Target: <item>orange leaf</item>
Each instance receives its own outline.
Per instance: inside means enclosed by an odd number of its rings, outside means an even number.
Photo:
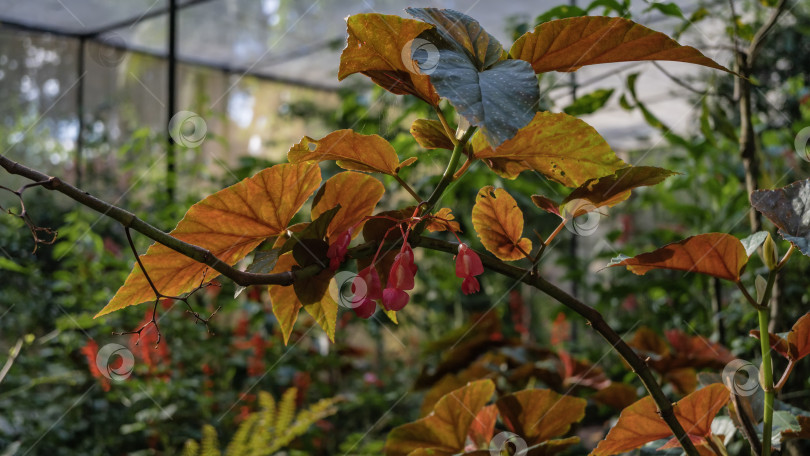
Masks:
[[[658,335],[655,331],[645,326],[641,326],[635,333],[633,339],[627,344],[644,355],[667,356],[669,353],[669,348],[665,340]]]
[[[668,177],[678,173],[661,168],[645,166],[639,166],[619,169],[614,174],[588,180],[569,194],[560,205],[561,212],[565,213],[568,204],[574,203],[574,209],[568,211],[575,217],[584,214],[576,210],[583,206],[583,202],[589,206],[589,211],[600,207],[612,207],[628,198],[632,189],[642,186],[656,185]]]
[[[442,124],[438,120],[416,119],[409,130],[419,145],[426,149],[435,149],[439,148],[444,149],[451,150],[455,147],[452,141],[448,136]]]
[[[369,172],[378,172],[395,176],[402,166],[393,147],[383,138],[377,135],[365,135],[357,133],[352,130],[347,129],[335,131],[318,141],[306,136],[289,150],[287,157],[290,163],[298,163],[308,161],[318,161],[335,160],[339,166],[345,169]]]
[[[473,442],[476,448],[486,448],[493,436],[496,422],[498,415],[498,408],[493,404],[485,407],[479,412],[469,428],[468,435],[469,439]]]
[[[529,389],[501,397],[496,403],[506,426],[518,435],[525,439],[529,446],[535,445],[566,434],[573,423],[580,421],[585,415],[586,400],[570,396],[562,395],[550,390],[540,389]]]
[[[785,336],[769,333],[771,347],[783,356],[794,362],[799,360],[810,354],[810,313],[807,313],[796,321],[792,328]],[[760,332],[755,330],[750,332],[755,338],[760,338]]]
[[[591,399],[618,410],[621,410],[629,406],[636,401],[638,396],[635,388],[629,385],[622,383],[611,383],[608,387],[598,391],[591,396]]]
[[[538,112],[530,123],[518,131],[515,136],[494,149],[489,145],[481,134],[474,135],[471,142],[476,158],[483,159],[497,174],[513,180],[520,172],[529,169],[536,170],[550,179],[570,187],[576,187],[590,179],[608,175],[628,165],[618,158],[607,143],[594,128],[578,118],[562,113]]]
[[[357,236],[362,230],[363,223],[360,223],[363,218],[372,214],[374,209],[384,193],[384,185],[374,177],[364,174],[350,171],[339,173],[327,180],[314,198],[311,213],[312,220],[317,219],[324,212],[335,207],[339,204],[341,207],[331,221],[327,230],[327,238],[331,239],[354,226],[353,238]]]
[[[266,239],[283,233],[292,218],[315,190],[321,182],[320,171],[316,164],[281,164],[266,169],[249,178],[209,196],[192,206],[170,234],[180,240],[207,249],[223,262],[232,265],[243,258]],[[180,295],[199,285],[203,279],[208,280],[215,278],[219,273],[165,246],[155,243],[140,258],[159,292],[166,295]],[[156,298],[137,263],[124,283],[112,299],[95,317]]]
[[[612,428],[605,439],[600,442],[595,450],[589,454],[592,456],[609,456],[626,452],[640,447],[649,442],[671,436],[672,432],[661,417],[651,396],[646,396],[623,410],[616,425]],[[701,389],[685,397],[674,405],[674,412],[677,419],[684,428],[691,440],[697,445],[706,444],[711,435],[711,424],[715,416],[730,400],[729,390],[722,384],[716,383]]]
[[[656,60],[664,60],[691,63],[731,72],[692,47],[682,46],[664,34],[647,28],[627,19],[615,17],[591,17],[585,16],[550,21],[539,25],[532,31],[521,36],[513,45],[510,51],[510,56],[529,62],[537,74],[552,71],[575,71],[582,66],[614,62]]]
[[[413,451],[420,449],[431,450],[429,454],[440,455],[451,455],[463,451],[470,426],[480,411],[489,400],[495,390],[495,384],[489,379],[472,382],[446,395],[437,402],[433,412],[429,416],[393,429],[388,435],[384,450],[386,456],[406,456]]]
[[[412,55],[412,41],[422,32],[432,27],[428,24],[417,20],[406,19],[393,15],[371,14],[359,14],[350,16],[347,20],[348,42],[341,55],[338,79],[342,80],[349,75],[359,72],[369,77],[380,86],[395,94],[412,94],[434,106],[438,105],[439,97],[429,80],[429,76],[420,73],[413,60],[407,61]]]
[[[500,259],[506,261],[511,261],[525,258],[524,252],[528,254],[532,247],[532,241],[526,238],[521,238],[523,230],[524,220],[522,212],[518,207],[513,197],[504,190],[488,186],[479,191],[472,213],[472,219],[473,225],[484,247]]]
[[[708,233],[690,237],[682,241],[669,244],[652,252],[642,254],[632,258],[620,257],[613,260],[609,266],[626,266],[628,270],[638,275],[645,275],[649,270],[658,269],[667,269],[701,273],[732,281],[738,281],[748,259],[745,249],[739,239],[731,235],[723,233]]]
[[[293,286],[270,285],[268,289],[273,312],[281,327],[284,343],[287,345],[301,307],[315,319],[319,326],[325,330],[330,339],[334,342],[335,331],[337,316],[337,304],[332,297],[332,293],[326,292],[320,300],[311,304],[303,305],[297,296]],[[292,253],[286,253],[279,258],[273,271],[275,273],[293,270],[298,265],[294,258]]]
[[[445,231],[448,230],[448,225],[451,230],[455,232],[460,232],[460,226],[451,212],[451,209],[447,208],[442,208],[434,215],[439,219],[432,219],[426,224],[426,229],[431,232]]]

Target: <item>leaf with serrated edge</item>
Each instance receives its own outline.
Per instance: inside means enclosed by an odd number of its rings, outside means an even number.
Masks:
[[[327,231],[327,237],[331,240],[350,228],[354,227],[353,238],[361,232],[363,224],[363,218],[372,214],[374,209],[385,191],[383,184],[374,177],[356,172],[343,172],[335,175],[326,181],[314,198],[311,214],[314,219],[339,204],[341,208],[332,220]]]
[[[518,131],[513,138],[493,149],[481,135],[474,135],[471,142],[476,158],[481,159],[502,177],[513,179],[521,172],[528,169],[534,169],[550,179],[570,187],[576,187],[591,179],[609,175],[628,165],[618,158],[607,143],[594,128],[581,120],[563,113],[537,112],[529,124]]]
[[[524,219],[522,211],[518,208],[515,199],[503,189],[496,189],[490,185],[479,190],[472,213],[473,226],[484,247],[500,259],[504,261],[512,261],[525,258],[525,254],[529,254],[532,248],[532,242],[527,238],[522,238]]]
[[[537,26],[534,30],[523,35],[513,45],[509,53],[513,58],[525,60],[530,63],[536,73],[555,71],[574,71],[583,66],[604,63],[633,61],[662,60],[691,63],[725,71],[731,72],[690,46],[682,46],[666,35],[647,28],[627,19],[616,17],[595,17],[584,16],[550,21]]]
[[[348,129],[333,132],[318,141],[306,136],[289,150],[287,156],[289,163],[297,163],[309,161],[318,161],[335,160],[339,166],[345,169],[368,172],[378,172],[395,176],[401,165],[395,150],[385,139],[378,135],[363,135]]]
[[[495,390],[495,385],[490,379],[472,382],[442,397],[436,404],[432,413],[426,417],[410,423],[395,428],[388,434],[384,452],[386,456],[405,456],[418,449],[432,450],[434,454],[455,454],[460,452],[464,449],[469,429],[476,416],[489,400]]]
[[[708,233],[690,237],[682,241],[669,244],[652,252],[642,254],[616,262],[612,262],[608,267],[626,266],[628,270],[638,275],[643,275],[654,269],[667,269],[701,273],[736,282],[739,278],[748,260],[744,247],[736,237],[723,233]]]
[[[751,202],[753,207],[773,222],[779,229],[779,234],[786,240],[790,242],[804,254],[810,256],[810,179],[794,182],[794,183],[782,188],[771,190],[756,190],[751,195]]]
[[[626,452],[640,447],[649,442],[671,436],[672,432],[663,419],[659,416],[657,407],[651,396],[646,396],[623,410],[616,425],[612,428],[604,440],[600,442],[595,450],[589,456],[610,456]],[[707,438],[711,437],[711,424],[715,416],[730,400],[729,390],[722,384],[712,384],[685,397],[674,405],[675,417],[687,431],[689,438],[697,445],[707,444]],[[678,446],[677,441],[673,437],[674,443],[670,441],[663,447]]]
[[[492,65],[503,58],[503,48],[497,39],[484,30],[478,21],[460,12],[450,9],[426,8],[406,8],[407,12],[418,19],[435,26],[436,30],[443,40],[453,45],[460,51],[464,52],[480,71]]]
[[[170,234],[180,240],[207,249],[224,263],[232,265],[243,258],[266,239],[283,233],[292,218],[315,190],[321,182],[320,170],[316,164],[281,164],[266,169],[249,178],[213,194],[193,205]],[[203,278],[207,280],[215,278],[219,273],[161,244],[154,243],[140,258],[159,292],[165,295],[178,295],[189,291],[199,285]],[[95,317],[101,316],[126,307],[155,299],[155,295],[137,263],[124,283],[112,299]]]
[[[350,16],[347,20],[348,42],[341,55],[338,79],[342,80],[350,74],[361,73],[369,77],[378,85],[395,94],[412,94],[437,107],[440,100],[427,75],[421,74],[411,60],[408,67],[403,60],[403,55],[408,57],[414,50],[405,50],[421,32],[430,28],[430,24],[393,15],[371,14],[359,14]]]

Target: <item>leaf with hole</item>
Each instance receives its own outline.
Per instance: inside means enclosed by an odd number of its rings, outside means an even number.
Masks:
[[[532,246],[531,240],[522,237],[524,221],[523,214],[513,197],[504,190],[488,186],[479,190],[472,213],[472,220],[473,226],[484,247],[500,259],[506,261],[512,261],[524,258],[531,252]]]

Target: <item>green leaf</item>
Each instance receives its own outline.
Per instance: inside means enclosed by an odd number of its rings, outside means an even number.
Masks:
[[[307,224],[303,230],[297,233],[291,233],[289,239],[284,243],[280,249],[279,255],[292,251],[295,246],[300,240],[307,239],[316,239],[321,240],[325,238],[330,223],[342,206],[339,203],[338,205],[322,213],[312,222]]]
[[[556,19],[560,19],[587,15],[588,12],[576,6],[570,5],[560,5],[553,8],[536,18],[535,22],[539,24],[545,22]]]
[[[677,4],[668,2],[662,3],[653,2],[643,11],[646,13],[652,10],[657,10],[663,14],[669,16],[678,18],[683,20],[687,20],[686,19],[681,9]]]
[[[22,266],[16,263],[10,259],[5,257],[0,256],[0,270],[4,269],[9,271],[21,273],[25,273],[26,269]]]
[[[274,249],[268,250],[255,251],[253,261],[246,269],[246,272],[263,274],[268,273],[273,270],[280,255],[281,254],[280,249]],[[234,298],[238,297],[247,287],[241,286],[237,286],[235,291]]]
[[[479,127],[490,143],[496,146],[513,137],[519,130],[531,121],[539,103],[539,86],[531,66],[525,62],[516,60],[500,60],[504,53],[499,43],[482,29],[478,23],[469,17],[451,10],[421,9],[408,9],[408,12],[435,25],[437,29],[424,31],[419,37],[431,43],[439,54],[435,68],[430,69],[430,80],[439,95],[449,100],[459,113],[473,125]],[[429,52],[414,56],[421,68],[428,68],[432,57]]]
[[[768,235],[768,232],[764,231],[760,231],[750,235],[743,239],[740,240],[745,249],[748,256],[750,257],[756,250],[764,242]]]
[[[593,113],[604,106],[609,100],[615,89],[600,89],[580,97],[570,105],[564,109],[564,113],[574,116],[580,116]]]

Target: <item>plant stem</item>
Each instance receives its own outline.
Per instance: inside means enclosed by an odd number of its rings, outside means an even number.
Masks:
[[[459,141],[456,137],[455,133],[449,125],[444,114],[438,106],[434,107],[434,108],[437,115],[442,125],[443,126],[448,137],[453,143],[454,145],[458,145]]]
[[[421,203],[423,201],[422,199],[409,184],[405,181],[398,175],[394,174],[393,176],[396,181],[409,193],[413,196],[417,203]]]
[[[453,180],[453,176],[463,153],[465,145],[476,130],[476,126],[471,126],[455,146],[452,153],[450,160],[445,171],[433,192],[427,201],[423,214],[430,212],[438,201],[447,187]]]
[[[769,333],[770,310],[768,307],[776,277],[779,270],[780,269],[776,268],[769,273],[766,287],[757,310],[760,330],[760,346],[762,354],[762,363],[760,377],[764,394],[763,426],[762,449],[762,456],[770,456],[771,452],[771,438],[772,434],[774,393],[772,360]]]

